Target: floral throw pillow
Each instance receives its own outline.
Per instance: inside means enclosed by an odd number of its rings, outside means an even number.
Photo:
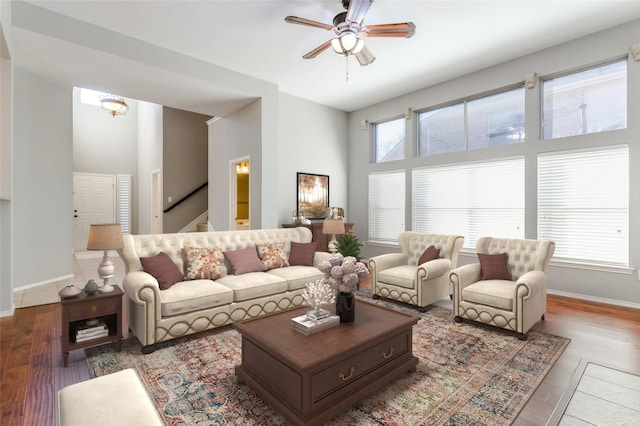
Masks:
[[[261,244],[256,244],[259,257],[267,269],[273,269],[290,266],[285,255],[284,243],[263,243]]]
[[[186,273],[184,278],[187,280],[204,279],[210,279],[214,280],[222,277],[226,275],[223,260],[223,251],[219,248],[204,248],[185,246],[183,247],[186,263]]]

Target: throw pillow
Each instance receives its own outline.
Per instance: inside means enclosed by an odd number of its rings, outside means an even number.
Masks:
[[[255,247],[247,247],[249,248],[232,251],[225,251],[224,256],[232,267],[234,275],[239,275],[250,272],[258,272],[266,270],[265,266],[259,258]]]
[[[289,265],[294,266],[294,265],[301,266],[313,266],[313,261],[315,254],[317,246],[317,242],[305,243],[301,243],[291,242],[291,249],[289,257]]]
[[[210,279],[214,280],[227,275],[223,263],[222,249],[218,248],[207,248],[184,246],[183,249],[185,255],[186,269],[185,279],[191,280],[200,279]]]
[[[256,244],[256,249],[261,260],[267,269],[274,269],[289,266],[285,253],[284,247],[284,243],[264,243],[260,244]]]
[[[494,254],[494,255],[478,253],[478,255],[481,267],[482,280],[489,280],[493,279],[506,280],[512,280],[511,275],[508,269],[507,262],[507,253]]]
[[[183,276],[179,269],[167,254],[163,252],[159,252],[157,255],[149,257],[142,257],[140,258],[144,271],[152,275],[157,280],[161,290],[165,290],[169,288],[175,283],[183,281]]]
[[[419,265],[420,265],[431,260],[433,260],[439,258],[440,253],[440,249],[435,248],[433,245],[427,248],[423,253],[419,259],[418,264]]]

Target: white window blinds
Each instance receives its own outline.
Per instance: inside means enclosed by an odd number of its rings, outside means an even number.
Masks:
[[[556,244],[554,258],[560,260],[624,267],[628,266],[629,224],[629,150],[627,146],[619,146],[611,148],[568,152],[540,155],[538,161],[538,238],[554,240]]]
[[[121,227],[122,234],[131,234],[131,201],[132,179],[131,175],[125,175],[119,174],[116,176],[117,180],[117,220]]]
[[[391,172],[375,173],[369,174],[369,240],[383,242],[396,242],[400,233],[405,231],[405,171],[393,171]]]
[[[510,238],[524,238],[524,158],[518,158],[478,163],[471,163],[422,168],[417,168],[412,171],[412,225],[413,231],[448,234],[457,234],[465,236],[464,248],[475,249],[476,240],[483,236],[490,236]]]

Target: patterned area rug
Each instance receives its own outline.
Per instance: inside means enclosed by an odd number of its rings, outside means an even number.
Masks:
[[[422,317],[413,330],[413,352],[421,360],[415,372],[405,374],[327,423],[331,425],[479,425],[510,425],[568,344],[568,339],[531,331],[528,340],[522,341],[499,330],[452,322],[452,311],[437,306],[422,314],[409,308],[378,301],[383,305]],[[139,342],[135,339],[125,340],[119,353],[109,345],[86,349],[89,371],[93,378],[128,368],[135,368],[166,425],[287,425],[286,420],[262,400],[246,385],[237,383],[234,369],[241,361],[241,337],[233,328],[226,327],[219,330],[159,343],[154,354],[141,355]]]

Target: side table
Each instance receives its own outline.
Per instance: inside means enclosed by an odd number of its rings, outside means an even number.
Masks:
[[[110,342],[116,342],[117,351],[121,351],[122,329],[122,300],[123,292],[117,285],[113,292],[107,293],[98,292],[92,295],[88,295],[83,292],[75,297],[61,300],[62,310],[62,324],[61,346],[64,367],[68,366],[69,351],[99,345]],[[75,342],[76,326],[88,319],[100,318],[107,326],[110,333],[106,336],[97,338],[87,341]]]

